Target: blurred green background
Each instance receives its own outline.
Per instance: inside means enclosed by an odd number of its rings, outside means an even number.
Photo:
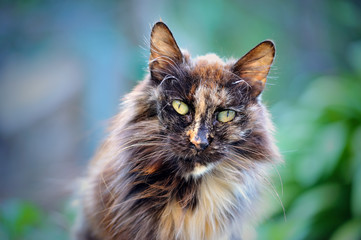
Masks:
[[[0,6],[0,239],[69,239],[69,232],[74,220],[76,202],[73,197],[77,180],[85,171],[87,162],[104,136],[108,119],[117,112],[120,97],[130,90],[146,73],[149,50],[148,45],[151,25],[161,18],[171,28],[179,45],[188,50],[195,56],[213,52],[223,57],[240,57],[264,39],[273,39],[277,47],[277,56],[263,96],[264,101],[270,109],[277,128],[277,139],[286,163],[274,169],[274,190],[270,188],[270,206],[264,209],[269,215],[258,229],[259,239],[321,239],[344,240],[361,239],[361,2],[337,0],[301,1],[238,1],[234,0],[220,1],[148,1],[144,0],[126,1],[78,1],[2,0]],[[286,220],[276,192],[284,205]]]

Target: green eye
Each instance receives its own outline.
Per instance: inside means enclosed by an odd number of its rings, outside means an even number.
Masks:
[[[227,122],[232,121],[235,117],[235,111],[231,110],[226,110],[219,112],[217,116],[217,120],[221,122]]]
[[[174,100],[172,103],[173,108],[177,111],[176,112],[180,114],[180,115],[184,115],[188,113],[189,112],[189,108],[188,105],[183,102],[179,100]]]

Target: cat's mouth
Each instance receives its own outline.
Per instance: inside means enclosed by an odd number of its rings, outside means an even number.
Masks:
[[[197,151],[193,149],[192,150],[188,150],[188,152],[187,157],[181,158],[182,160],[180,164],[183,170],[183,175],[184,173],[185,178],[193,177],[194,178],[198,178],[203,176],[211,172],[217,164],[221,161],[222,157],[223,156],[219,153],[213,153],[210,148],[209,151]]]
[[[185,177],[188,178],[192,176],[193,178],[197,178],[201,177],[206,174],[212,171],[216,165],[215,163],[207,163],[205,164],[195,163],[193,170],[186,174]]]

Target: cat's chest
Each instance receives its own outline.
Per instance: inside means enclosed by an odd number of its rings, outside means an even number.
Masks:
[[[160,230],[162,239],[229,239],[232,233],[233,223],[238,217],[242,197],[244,189],[241,183],[215,177],[205,177],[199,187],[197,195],[198,199],[196,207],[192,209],[183,210],[176,201],[170,202],[165,208],[161,216]]]

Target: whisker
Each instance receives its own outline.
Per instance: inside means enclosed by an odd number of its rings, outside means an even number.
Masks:
[[[263,181],[264,179],[265,181],[271,188],[273,192],[276,196],[276,198],[280,204],[282,208],[284,217],[284,220],[287,221],[286,213],[285,208],[280,196],[279,195],[275,187],[272,182],[271,182],[265,177],[263,177]],[[273,193],[272,195],[274,196]]]

